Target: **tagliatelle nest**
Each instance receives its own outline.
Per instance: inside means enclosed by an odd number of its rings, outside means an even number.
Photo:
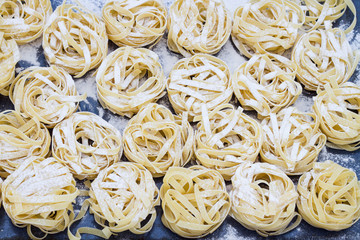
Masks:
[[[232,204],[230,215],[245,227],[251,230],[256,230],[257,233],[264,237],[271,235],[278,235],[283,234],[297,227],[301,221],[301,217],[295,210],[298,194],[292,180],[282,171],[273,165],[265,163],[242,163],[237,170],[232,179],[233,188],[230,193]],[[294,222],[291,221],[296,218]]]
[[[143,48],[122,47],[116,50],[107,56],[99,68],[96,75],[97,91],[101,105],[115,113],[129,117],[138,112],[140,108],[152,102],[155,102],[165,94],[165,78],[158,56],[150,50]]]
[[[201,107],[204,103],[210,111],[219,105],[224,104],[229,102],[233,93],[229,69],[225,62],[215,57],[205,54],[197,54],[189,58],[184,58],[178,61],[172,69],[166,84],[169,100],[176,113],[187,113],[190,121],[192,121],[195,116],[201,115]]]
[[[163,224],[169,229],[182,237],[191,238],[197,238],[205,236],[213,232],[223,223],[229,212],[231,204],[224,180],[219,172],[196,165],[189,168],[171,167],[164,177],[162,186],[160,191],[160,195],[162,202],[163,215],[161,219]]]
[[[58,123],[75,112],[78,107],[78,103],[86,98],[86,95],[78,96],[74,81],[70,75],[64,70],[55,66],[49,67],[30,67],[18,74],[10,88],[10,98],[15,107],[15,110],[19,112],[24,116],[28,118],[36,118],[48,127],[53,127]]]
[[[119,161],[122,154],[122,141],[120,132],[110,124],[94,113],[86,112],[79,112],[71,115],[71,116],[60,123],[53,129],[52,138],[52,155],[60,162],[67,166],[77,179],[93,179],[98,175],[99,171]]]
[[[251,59],[236,69],[232,77],[232,82],[235,95],[244,109],[249,110],[255,110],[258,114],[258,118],[263,118],[267,116],[271,113],[276,113],[282,109],[291,105],[295,102],[302,91],[301,85],[295,81],[296,71],[296,65],[291,61],[283,56],[272,54],[256,54],[251,57]]]
[[[19,44],[24,44],[32,41],[40,37],[43,32],[44,26],[52,12],[51,1],[49,0],[2,0],[0,3],[0,10],[1,14],[0,19],[0,32],[4,32],[4,38],[9,39],[13,39]]]
[[[231,17],[222,0],[177,0],[170,6],[168,28],[169,30],[167,43],[170,50],[181,54],[185,57],[189,57],[194,54],[199,53],[216,54],[229,38],[231,31]]]
[[[351,77],[355,70],[360,58],[360,53],[356,50],[352,50],[350,45],[346,38],[345,34],[341,29],[335,28],[336,29],[320,30],[314,30],[308,33],[303,34],[298,40],[293,49],[291,60],[297,64],[297,79],[304,85],[305,89],[312,91],[316,91],[319,87],[323,89],[326,83],[336,82],[339,85],[345,82]]]
[[[315,227],[325,229],[329,231],[339,231],[350,227],[358,221],[360,217],[360,183],[355,172],[339,165],[331,161],[325,161],[327,162],[316,163],[313,170],[302,175],[299,180],[297,187],[300,196],[297,205],[299,212],[307,223]]]
[[[140,47],[153,46],[161,39],[165,31],[167,23],[167,14],[166,9],[161,0],[139,0],[135,1],[127,0],[113,0],[106,3],[102,9],[102,13],[109,39],[113,41],[117,45],[121,47],[124,46]]]
[[[32,226],[38,228],[45,233],[45,238],[47,234],[54,234],[65,230],[74,217],[73,207],[72,204],[80,193],[76,187],[76,183],[72,175],[67,168],[58,162],[54,158],[30,157],[20,165],[18,169],[8,176],[2,185],[1,190],[4,209],[15,226],[20,227],[27,227],[27,231],[30,238],[35,239],[39,239],[39,237],[34,236],[32,232]]]
[[[141,109],[128,123],[124,131],[124,151],[125,155],[129,160],[143,165],[152,173],[154,177],[160,177],[164,175],[170,167],[177,166],[184,166],[191,158],[193,154],[194,135],[193,130],[185,115],[181,116],[174,116],[166,107],[154,103],[150,103]]]
[[[213,110],[208,112],[205,106],[202,111],[202,115],[198,117],[202,120],[197,125],[195,152],[196,158],[198,163],[208,168],[214,169],[221,173],[225,180],[230,180],[240,163],[247,161],[253,162],[256,160],[261,148],[263,141],[263,132],[260,124],[255,120],[243,113],[241,108],[236,110],[232,104],[225,104],[219,106]]]
[[[108,48],[108,40],[105,25],[94,13],[90,12],[84,8],[75,5],[67,4],[64,3],[56,8],[45,27],[43,37],[42,47],[43,47],[45,56],[49,64],[54,64],[63,68],[76,78],[82,77],[86,72],[99,66],[102,60],[106,57]]]
[[[0,176],[6,177],[10,174],[27,158],[32,156],[45,157],[48,155],[51,141],[51,136],[45,125],[39,122],[36,118],[27,119],[23,118],[17,111],[8,110],[0,113]]]

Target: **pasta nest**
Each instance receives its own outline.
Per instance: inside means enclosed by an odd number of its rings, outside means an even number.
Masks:
[[[42,44],[45,56],[49,64],[54,64],[63,68],[77,79],[81,77],[90,70],[99,66],[102,60],[106,57],[108,49],[108,38],[106,32],[105,24],[93,13],[84,8],[74,5],[64,3],[57,7],[47,23],[44,31]]]
[[[360,183],[357,178],[356,173],[329,160],[321,163],[316,163],[313,169],[309,172],[303,174],[300,178],[297,186],[299,197],[297,204],[299,212],[306,222],[315,227],[322,228],[331,231],[339,231],[350,227],[360,219]]]
[[[100,117],[90,112],[79,112],[72,115],[60,123],[53,129],[52,138],[52,155],[60,162],[67,166],[77,179],[93,179],[98,175],[99,171],[119,161],[122,154],[122,140],[120,132],[114,127]]]
[[[129,117],[138,112],[140,108],[152,102],[155,102],[165,94],[165,77],[157,54],[148,49],[142,48],[122,47],[109,54],[104,60],[98,70],[96,75],[97,91],[101,105],[115,113]]]
[[[30,42],[40,37],[43,32],[44,26],[52,12],[51,0],[2,0],[0,4],[1,17],[0,18],[0,32],[4,33],[4,39],[13,39],[20,45]]]
[[[14,105],[16,111],[20,112],[25,118],[35,118],[46,125],[46,126],[51,128],[77,110],[79,101],[86,99],[86,95],[78,95],[74,81],[70,75],[64,70],[55,66],[49,67],[30,67],[18,74],[10,88],[10,98]]]
[[[165,107],[155,103],[151,103],[142,108],[128,123],[124,131],[124,151],[125,155],[129,160],[143,165],[152,173],[153,177],[160,177],[164,175],[171,166],[184,166],[191,158],[193,154],[194,134],[192,127],[187,120],[186,115],[180,116],[175,116]]]
[[[335,82],[341,84],[347,81],[352,75],[355,70],[360,58],[360,55],[358,51],[353,51],[347,39],[345,33],[336,27],[335,29],[323,30],[314,30],[308,33],[303,34],[298,40],[292,51],[292,61],[296,63],[297,67],[297,79],[304,85],[305,89],[312,91],[316,91],[318,87],[323,88],[326,83]]]
[[[20,227],[27,227],[27,231],[30,238],[35,239],[40,239],[32,234],[32,226],[40,229],[45,234],[44,239],[47,234],[54,234],[65,230],[69,224],[74,219],[73,204],[80,191],[76,187],[76,183],[72,175],[67,168],[52,158],[32,157],[28,158],[20,165],[18,169],[8,176],[2,185],[1,190],[4,208],[7,214],[15,226]]]
[[[328,141],[327,146],[338,149],[343,149],[349,151],[354,151],[360,148],[360,87],[352,83],[348,82],[340,86],[335,86],[325,85],[325,89],[318,91],[318,95],[314,99],[313,109],[315,113],[320,120],[320,128],[327,137]]]
[[[233,93],[229,69],[225,62],[215,57],[205,54],[197,54],[189,58],[184,58],[177,62],[170,72],[169,77],[166,84],[169,100],[176,113],[187,113],[190,121],[192,121],[195,116],[201,115],[201,107],[204,103],[210,111],[219,105],[224,104],[229,102]]]
[[[167,23],[167,14],[166,9],[161,0],[141,0],[137,1],[123,0],[112,0],[105,4],[102,10],[103,19],[106,25],[106,28],[109,39],[119,46],[144,47],[148,46],[152,47],[159,42],[165,31]]]
[[[249,58],[255,53],[261,53],[261,54],[269,52],[278,54],[282,54],[286,50],[291,48],[294,44],[298,35],[298,30],[303,24],[305,20],[305,15],[298,4],[289,0],[253,0],[243,6],[238,7],[235,11],[234,16],[234,22],[232,28],[232,39],[236,46],[242,54]]]
[[[46,127],[35,118],[27,119],[22,117],[17,111],[8,110],[0,113],[0,147],[1,151],[0,158],[0,176],[6,177],[10,174],[27,158],[31,156],[45,157],[48,156],[51,140],[50,134]]]
[[[234,174],[239,164],[245,161],[254,162],[257,158],[263,143],[263,132],[260,124],[255,120],[243,113],[241,108],[235,109],[233,105],[229,104],[225,104],[219,106],[210,112],[208,112],[206,108],[203,109],[200,121],[197,126],[195,152],[196,158],[198,163],[208,168],[214,169],[221,173],[225,180],[229,180]]]
[[[297,227],[301,221],[301,216],[295,210],[298,194],[292,181],[284,172],[275,166],[267,163],[253,163],[247,162],[241,163],[232,179],[232,184],[233,188],[230,193],[232,204],[230,215],[245,227],[251,230],[255,230],[260,235],[264,237],[271,235],[278,235],[283,234]],[[295,218],[295,221],[291,221]]]
[[[282,109],[291,105],[297,100],[302,91],[301,85],[295,81],[296,71],[296,65],[288,59],[282,56],[274,54],[254,54],[249,61],[246,62],[236,69],[232,77],[232,83],[236,97],[245,110],[254,110],[258,113],[258,118],[262,119],[272,113],[277,113]]]
[[[10,85],[13,81],[15,77],[15,68],[17,63],[20,59],[20,55],[19,51],[18,46],[15,40],[13,39],[6,40],[4,37],[4,33],[0,31],[0,94],[7,96],[8,96],[9,92]]]
[[[116,163],[101,171],[96,179],[92,182],[90,190],[90,203],[91,205],[90,212],[94,214],[95,220],[98,224],[106,228],[115,233],[121,232],[128,230],[136,234],[143,234],[151,230],[156,217],[156,213],[155,206],[159,205],[160,200],[157,188],[150,172],[144,166],[134,163],[123,162]]]
[[[160,195],[162,202],[163,215],[161,219],[163,224],[169,229],[182,237],[191,238],[196,238],[205,236],[215,231],[220,226],[227,216],[230,210],[231,202],[226,189],[225,183],[220,173],[214,170],[208,169],[202,166],[194,165],[189,168],[173,167],[167,172],[163,180],[163,184],[160,191]]]
[[[269,114],[271,115],[262,121],[262,127],[265,133],[265,138],[260,153],[262,161],[278,166],[288,174],[291,175],[298,175],[308,171],[312,168],[314,163],[317,159],[320,152],[326,143],[326,136],[320,131],[320,118],[312,113],[305,113],[300,111],[293,107],[289,107],[280,111],[278,114]]]
[[[168,24],[168,41],[167,43],[170,50],[181,54],[185,57],[189,57],[197,53],[216,54],[227,41],[231,32],[231,17],[222,0],[177,0],[170,6]]]

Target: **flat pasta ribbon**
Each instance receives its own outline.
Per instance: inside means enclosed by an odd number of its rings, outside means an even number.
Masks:
[[[360,87],[353,83],[348,82],[338,86],[335,84],[330,85],[326,84],[324,90],[318,90],[318,94],[314,99],[313,109],[315,113],[320,120],[320,128],[327,137],[328,141],[327,146],[338,149],[343,149],[349,151],[354,151],[360,148]]]
[[[29,157],[13,173],[9,175],[3,183],[1,189],[3,204],[5,211],[16,227],[27,227],[27,231],[30,238],[35,239],[43,239],[49,234],[54,234],[63,231],[74,218],[73,204],[80,191],[76,187],[76,183],[72,175],[67,168],[58,162],[53,158]],[[45,235],[42,237],[36,237],[32,232],[32,226],[40,229]]]
[[[197,126],[196,136],[195,155],[198,163],[208,168],[214,169],[221,173],[225,180],[230,180],[240,163],[247,161],[254,162],[257,158],[263,142],[264,135],[260,124],[255,120],[243,113],[241,108],[235,109],[233,105],[229,104],[226,104],[217,106],[213,111],[208,111],[204,105],[202,115],[198,117],[196,117],[201,119]]]
[[[328,161],[316,163],[313,169],[309,172],[303,174],[300,178],[297,187],[299,195],[297,206],[300,214],[306,222],[315,227],[322,228],[331,231],[339,231],[350,227],[358,221],[360,217],[360,183],[357,178],[356,173],[333,162],[328,160]]]
[[[174,116],[169,109],[161,105],[154,103],[150,103],[142,108],[128,123],[124,131],[124,153],[128,160],[144,165],[152,174],[154,178],[164,176],[170,167],[175,166],[183,166],[191,159],[193,154],[194,134],[192,127],[187,120],[186,115],[178,116]]]
[[[264,53],[269,52],[278,54],[282,54],[286,50],[293,46],[298,35],[298,30],[303,24],[305,20],[305,15],[298,4],[289,0],[252,0],[243,6],[238,7],[235,11],[234,16],[234,22],[232,28],[232,39],[236,46],[242,54],[249,58],[255,53]]]
[[[18,112],[12,110],[8,110],[0,113],[0,177],[6,177],[14,171],[27,158],[33,156],[44,157],[48,156],[50,148],[51,138],[50,134],[45,125],[41,123],[35,118],[27,119],[22,117]]]
[[[302,91],[301,85],[295,81],[296,71],[297,69],[295,63],[284,57],[279,55],[266,53],[267,54],[254,54],[251,59],[240,66],[236,69],[232,77],[232,83],[234,90],[234,92],[242,107],[246,110],[254,110],[258,113],[258,118],[262,119],[272,113],[276,113],[282,109],[292,105],[298,98]]]
[[[189,58],[184,58],[178,61],[172,69],[166,84],[169,100],[176,113],[187,113],[190,121],[192,121],[195,116],[201,115],[201,107],[204,103],[210,111],[221,104],[229,103],[233,93],[229,69],[225,62],[215,57],[205,54],[197,54]]]
[[[159,42],[165,31],[167,24],[167,11],[161,0],[140,0],[136,1],[126,0],[111,0],[106,3],[102,9],[103,19],[106,25],[106,28],[109,39],[119,46],[144,47],[150,46],[150,48]]]
[[[196,238],[203,237],[215,231],[223,222],[229,213],[231,202],[227,192],[224,180],[219,172],[196,165],[189,168],[175,167],[170,168],[163,180],[163,184],[160,190],[160,195],[162,202],[163,215],[161,219],[163,224],[172,231],[182,237],[191,238]]]
[[[79,112],[72,115],[60,123],[53,129],[52,138],[52,154],[58,161],[67,166],[77,179],[94,179],[102,169],[110,166],[114,163],[119,161],[122,154],[122,140],[120,132],[113,126],[94,113],[86,112]]]
[[[24,117],[29,118],[29,117],[36,118],[47,126],[51,128],[77,110],[79,101],[86,99],[86,95],[78,95],[74,81],[70,75],[64,70],[55,66],[49,67],[30,67],[18,74],[10,88],[10,92],[9,96],[15,107],[15,110],[21,113]]]
[[[292,181],[284,172],[275,166],[267,163],[253,163],[248,162],[240,164],[232,180],[233,188],[230,193],[232,204],[230,215],[245,227],[251,230],[255,230],[260,235],[264,237],[275,235],[280,235],[290,231],[297,227],[301,221],[301,216],[295,210],[298,194]]]
[[[181,54],[185,57],[189,57],[194,54],[201,53],[216,54],[227,41],[231,32],[231,17],[222,0],[177,0],[170,6],[168,24],[168,41],[167,43],[170,50]]]
[[[360,58],[360,53],[356,50],[354,51],[347,40],[344,31],[337,28],[324,30],[316,30],[303,34],[298,40],[293,49],[291,59],[297,66],[297,80],[301,82],[307,90],[316,91],[318,87],[323,88],[326,83],[337,82],[337,84],[341,84],[347,81],[351,77],[355,70]]]
[[[20,45],[25,44],[34,40],[40,37],[43,32],[44,26],[52,12],[51,0],[2,0],[0,3],[0,9],[1,13],[0,18],[0,30],[4,35],[4,39],[13,39]]]
[[[106,32],[105,24],[93,13],[82,7],[74,5],[68,4],[65,1],[62,5],[58,6],[50,18],[45,27],[42,44],[45,56],[49,64],[54,64],[63,68],[77,79],[81,77],[90,70],[99,66],[102,60],[106,57],[108,49],[108,38]]]
[[[109,54],[104,60],[97,71],[96,78],[99,101],[103,107],[108,109],[115,113],[131,117],[135,114],[144,106],[161,98],[165,93],[165,77],[157,54],[148,49],[142,48],[122,47]]]

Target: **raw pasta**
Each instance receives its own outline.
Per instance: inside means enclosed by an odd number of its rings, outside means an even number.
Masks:
[[[73,206],[72,205],[80,191],[76,188],[76,183],[72,175],[67,168],[58,162],[53,158],[29,157],[13,173],[9,175],[3,183],[1,189],[3,204],[5,211],[16,227],[27,227],[27,231],[30,238],[35,239],[43,239],[49,234],[54,234],[63,231],[74,218]],[[32,226],[40,229],[46,235],[41,238],[35,236],[32,232]]]
[[[125,155],[129,160],[143,165],[152,173],[153,177],[160,177],[164,175],[171,166],[184,166],[191,158],[193,154],[194,134],[193,130],[187,119],[186,114],[181,116],[174,116],[166,107],[154,103],[150,103],[141,109],[128,123],[124,131],[124,151]]]
[[[236,97],[245,110],[254,110],[258,113],[258,118],[262,119],[272,113],[276,113],[282,109],[291,105],[295,102],[302,91],[302,87],[299,83],[295,82],[296,70],[297,69],[295,63],[282,56],[274,54],[254,54],[249,61],[246,62],[236,69],[232,77],[232,83]]]
[[[122,47],[109,54],[104,60],[98,70],[96,75],[97,91],[101,105],[115,113],[129,117],[138,112],[140,108],[152,102],[155,102],[165,94],[165,77],[157,54],[148,49],[142,48]]]
[[[323,89],[324,85],[334,81],[341,84],[347,81],[352,75],[355,70],[360,58],[359,52],[352,50],[350,45],[346,38],[345,34],[341,29],[335,28],[336,29],[320,30],[314,30],[304,34],[299,38],[292,51],[292,60],[297,64],[297,79],[304,85],[305,89],[312,91],[316,91],[319,87]]]
[[[210,111],[219,105],[229,102],[233,93],[229,69],[225,62],[215,57],[205,54],[197,54],[189,58],[184,58],[177,62],[170,73],[166,86],[168,94],[169,100],[175,112],[179,114],[185,112],[187,113],[190,121],[192,121],[195,116],[201,115],[201,107],[204,103]]]
[[[52,12],[51,0],[2,0],[0,3],[0,9],[1,13],[0,20],[0,32],[4,33],[4,37],[7,39],[13,39],[20,45],[30,42],[40,37],[43,32],[44,26]]]
[[[120,132],[110,124],[97,115],[89,112],[79,112],[72,115],[60,123],[53,129],[52,138],[52,155],[60,162],[67,166],[77,179],[93,179],[98,175],[99,171],[119,161],[122,154],[122,140]]]
[[[62,5],[58,6],[50,18],[45,27],[42,44],[45,56],[49,64],[53,64],[61,67],[76,78],[82,77],[86,72],[99,66],[102,60],[106,57],[108,49],[108,38],[106,32],[105,24],[93,13],[82,7],[74,5],[68,4],[65,1]]]
[[[167,23],[167,14],[166,9],[161,0],[139,0],[135,1],[127,0],[111,0],[105,4],[102,10],[103,19],[106,25],[106,28],[109,39],[113,41],[117,45],[121,47],[124,46],[140,47],[153,46],[159,42],[165,31]]]
[[[360,183],[357,178],[356,173],[329,160],[321,163],[315,163],[313,170],[304,174],[300,177],[299,182],[297,187],[299,195],[297,205],[299,212],[306,222],[315,227],[322,228],[331,231],[339,231],[350,227],[360,219]]]
[[[197,117],[201,120],[197,126],[196,136],[195,155],[198,163],[208,168],[214,169],[221,173],[225,180],[229,180],[234,174],[239,164],[245,161],[253,162],[256,160],[261,148],[264,138],[262,129],[260,124],[255,120],[243,113],[241,108],[235,109],[233,105],[229,104],[225,104],[217,107],[213,111],[208,111],[204,105],[201,116]]]
[[[279,235],[290,231],[298,226],[301,221],[301,216],[295,211],[296,203],[298,196],[294,185],[292,181],[285,173],[275,166],[267,163],[253,163],[247,162],[241,164],[232,178],[232,182],[233,188],[230,193],[232,204],[230,215],[245,227],[251,230],[255,230],[260,235],[264,237],[271,235]],[[296,219],[292,222],[295,217]]]
[[[20,58],[19,50],[16,41],[13,39],[6,40],[4,37],[4,33],[0,31],[0,94],[7,96],[8,96],[9,92],[9,88],[15,77],[15,67]]]
[[[35,118],[28,119],[24,118],[16,111],[8,110],[0,113],[0,177],[6,177],[10,174],[27,158],[31,156],[46,157],[49,152],[51,140],[50,134],[46,127]]]
[[[163,180],[163,184],[160,191],[160,195],[162,202],[163,215],[161,219],[163,224],[169,229],[182,237],[191,238],[196,238],[205,236],[215,231],[220,226],[227,216],[229,212],[231,203],[229,196],[226,190],[225,182],[219,172],[196,165],[189,168],[173,167],[167,172]]]
[[[238,7],[235,11],[234,18],[234,22],[232,28],[232,40],[241,53],[249,58],[255,53],[264,53],[269,52],[278,54],[282,54],[286,50],[292,47],[294,44],[298,35],[298,30],[303,24],[305,20],[305,15],[298,4],[289,0],[252,0],[243,6]]]
[[[70,75],[64,70],[55,66],[49,67],[30,67],[18,74],[10,88],[10,98],[14,105],[16,111],[20,112],[25,118],[36,118],[47,126],[51,128],[77,110],[79,101],[86,99],[86,95],[78,95],[74,81]]]
[[[360,87],[353,83],[348,82],[338,86],[335,84],[330,85],[326,84],[324,90],[319,90],[317,95],[314,99],[313,109],[315,113],[320,120],[320,128],[327,137],[328,142],[327,146],[338,149],[343,149],[349,151],[354,151],[360,148]]]
[[[326,143],[326,136],[321,131],[319,127],[321,119],[312,113],[305,113],[300,111],[293,107],[289,107],[276,114],[273,113],[262,121],[262,127],[265,133],[265,138],[260,153],[262,161],[276,165],[290,175],[297,175],[309,171],[312,167],[322,149]]]
[[[189,57],[193,54],[199,53],[216,54],[227,41],[231,32],[231,17],[222,0],[177,0],[170,6],[168,24],[168,41],[167,43],[170,50],[181,54],[185,57]]]

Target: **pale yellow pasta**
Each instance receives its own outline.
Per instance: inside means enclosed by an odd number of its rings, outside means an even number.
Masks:
[[[347,40],[345,34],[341,29],[335,28],[336,29],[320,30],[316,30],[303,34],[298,40],[293,49],[291,59],[297,64],[297,80],[301,82],[307,90],[316,91],[318,87],[323,88],[326,83],[335,82],[341,84],[347,81],[352,75],[355,70],[360,58],[360,53],[356,50],[354,51]]]
[[[36,118],[47,126],[51,128],[77,110],[79,101],[86,99],[86,95],[78,95],[74,81],[70,75],[64,70],[55,66],[49,67],[30,67],[18,74],[10,88],[10,98],[14,105],[16,111],[20,112],[25,118]]]
[[[196,165],[189,168],[173,167],[167,172],[163,180],[163,184],[160,191],[160,195],[162,202],[163,215],[161,219],[163,224],[172,231],[182,237],[191,238],[196,238],[203,237],[215,231],[223,222],[229,213],[231,202],[227,192],[224,180],[219,172]]]
[[[328,142],[327,146],[338,149],[343,149],[349,151],[354,151],[360,148],[360,87],[353,83],[348,82],[338,86],[335,84],[332,85],[326,84],[324,90],[319,90],[317,95],[314,99],[313,109],[315,113],[320,120],[320,128],[327,137]]]
[[[170,50],[181,54],[185,57],[189,57],[194,54],[201,53],[216,54],[227,41],[231,32],[231,17],[222,0],[175,0],[169,9],[168,30],[168,41],[167,43]]]
[[[50,149],[51,137],[49,132],[46,127],[35,118],[25,119],[17,111],[8,110],[0,113],[0,177],[6,177],[10,174],[27,158],[33,156],[46,157],[48,154]]]
[[[127,0],[111,0],[105,4],[102,10],[103,19],[106,25],[106,28],[109,39],[119,46],[145,47],[149,46],[150,48],[159,42],[165,31],[167,23],[167,11],[161,0],[139,0],[135,1]]]
[[[0,3],[0,32],[3,32],[6,39],[13,39],[20,45],[30,42],[40,37],[43,32],[44,26],[52,12],[51,0],[2,0]]]
[[[229,102],[233,93],[229,69],[225,62],[215,57],[205,54],[197,54],[189,58],[184,58],[177,62],[171,71],[166,84],[169,100],[176,113],[187,113],[190,121],[192,121],[195,116],[201,115],[201,107],[204,103],[210,111],[219,105]]]
[[[296,71],[296,65],[288,59],[282,56],[274,54],[254,54],[249,61],[246,62],[236,69],[232,77],[232,83],[235,94],[240,103],[245,110],[256,110],[259,119],[263,118],[267,116],[271,113],[276,113],[282,109],[291,105],[297,100],[302,91],[301,85],[295,81]]]
[[[106,108],[115,113],[126,116],[130,118],[140,110],[140,108],[152,102],[155,102],[165,94],[165,77],[157,54],[148,49],[142,48],[123,47],[117,49],[106,57],[100,66],[96,75],[97,91],[101,105]]]
[[[44,30],[42,45],[45,56],[49,64],[53,64],[61,67],[76,78],[81,77],[90,70],[99,66],[102,60],[106,57],[108,49],[108,38],[106,32],[105,24],[95,14],[80,6],[68,4],[67,5],[65,0],[62,5],[58,6],[47,23]]]
[[[302,175],[299,180],[297,187],[299,195],[297,206],[300,214],[306,222],[315,227],[322,228],[331,231],[339,231],[350,227],[358,221],[360,217],[360,183],[355,172],[349,169],[343,167],[329,160],[324,162],[315,163],[313,170]]]
[[[12,39],[6,40],[4,37],[4,33],[0,31],[0,94],[7,96],[8,96],[9,92],[9,88],[15,77],[15,68],[17,63],[20,59],[20,56],[18,47],[16,41]]]
[[[230,215],[238,221],[242,225],[248,229],[255,230],[260,235],[264,237],[275,235],[280,235],[290,231],[298,226],[301,221],[301,216],[295,210],[298,194],[292,181],[284,172],[275,166],[267,163],[253,163],[247,162],[241,163],[232,179],[232,189],[230,193],[232,204]]]
[[[194,134],[192,127],[187,120],[186,115],[178,116],[174,116],[166,107],[154,103],[150,103],[142,108],[128,123],[124,131],[124,154],[130,161],[138,163],[146,167],[152,173],[153,177],[160,177],[164,175],[171,166],[183,166],[191,159],[193,154]]]
[[[65,230],[74,217],[73,204],[80,191],[76,187],[76,183],[72,175],[67,168],[58,162],[53,158],[29,157],[20,165],[18,169],[8,176],[2,185],[1,190],[4,209],[14,225],[18,227],[27,227],[27,231],[30,238],[35,239],[43,239],[49,234],[54,234]],[[32,232],[32,226],[40,229],[45,235],[41,238],[35,236]]]
[[[122,154],[122,140],[120,132],[113,126],[97,115],[89,112],[77,112],[57,125],[56,125],[52,133],[52,155],[60,162],[68,167],[74,176],[78,179],[94,179],[102,169],[108,167],[114,163],[119,161]]]
[[[197,126],[195,152],[196,159],[198,163],[208,168],[214,169],[221,173],[225,180],[230,180],[240,163],[247,161],[254,162],[257,158],[263,142],[263,133],[261,125],[255,120],[243,113],[241,108],[235,109],[233,105],[229,104],[225,104],[217,106],[213,111],[208,111],[204,105],[201,116],[197,117],[200,121]]]
[[[273,113],[262,121],[262,127],[265,133],[264,143],[263,144],[260,153],[262,161],[278,166],[288,174],[291,175],[296,175],[301,174],[310,170],[317,159],[320,152],[326,143],[326,136],[320,131],[320,118],[312,113],[304,113],[293,107],[282,109],[278,114],[273,114]]]
[[[232,28],[232,39],[236,46],[242,54],[249,58],[255,53],[264,53],[269,52],[278,54],[282,54],[286,50],[291,48],[294,44],[298,35],[298,30],[303,24],[305,20],[305,15],[298,4],[289,0],[252,0],[243,6],[238,7],[235,11],[234,16],[234,20]]]

